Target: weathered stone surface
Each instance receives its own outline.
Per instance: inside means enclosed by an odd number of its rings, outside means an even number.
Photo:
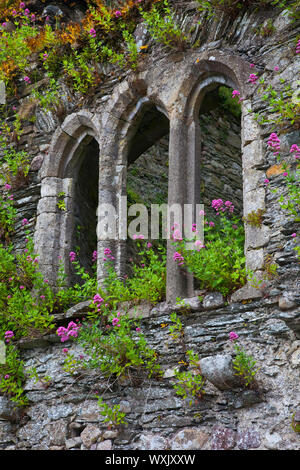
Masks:
[[[162,436],[158,434],[148,433],[144,433],[139,437],[139,441],[137,443],[135,447],[136,450],[164,450],[168,448],[168,441]]]
[[[203,299],[203,307],[206,309],[214,309],[220,307],[224,305],[224,299],[222,294],[217,292],[212,292],[212,293],[205,295],[205,297]]]
[[[17,420],[19,415],[19,411],[15,404],[10,400],[4,396],[0,396],[0,419],[8,420],[9,421],[13,421]]]
[[[101,434],[101,432],[99,428],[95,426],[90,424],[84,429],[80,435],[80,437],[84,446],[88,448],[100,438]]]
[[[199,363],[202,375],[210,382],[216,387],[221,390],[226,390],[238,386],[239,382],[234,372],[232,365],[232,359],[231,355],[216,355],[214,356],[206,357],[201,359]]]
[[[196,428],[185,428],[177,433],[170,442],[170,450],[202,450],[209,438],[209,435],[202,431]]]
[[[66,440],[65,442],[65,446],[67,450],[74,448],[77,448],[81,446],[82,442],[82,441],[81,437],[77,436],[79,437],[74,437]]]
[[[211,449],[214,450],[227,450],[232,449],[235,447],[236,443],[236,432],[233,430],[229,428],[225,428],[219,425],[213,427],[212,431],[211,442]]]
[[[96,450],[101,450],[99,451],[105,450],[103,451],[107,450],[108,451],[112,449],[112,441],[110,440],[105,440],[97,444],[97,446]]]
[[[261,441],[259,432],[256,429],[252,428],[248,428],[248,429],[241,431],[238,432],[237,441],[237,445],[239,449],[243,450],[254,449],[260,447]]]

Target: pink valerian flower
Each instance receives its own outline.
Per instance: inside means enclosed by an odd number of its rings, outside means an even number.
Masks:
[[[46,61],[49,56],[48,53],[44,53],[43,56],[43,61]]]
[[[283,176],[287,177],[289,175],[287,174],[289,173],[285,172],[284,171]]]
[[[264,181],[265,185],[269,185],[270,182],[269,179],[265,179]]]
[[[20,9],[24,9],[25,7],[25,3],[23,2],[21,2],[19,6],[20,6]]]
[[[248,82],[252,83],[256,83],[256,82],[258,79],[257,75],[253,74],[250,74],[249,77]]]
[[[120,11],[118,9],[115,13],[115,17],[117,17],[117,18],[121,16],[122,15]]]
[[[69,348],[63,348],[62,351],[64,354],[67,354],[69,350],[67,349]]]
[[[203,248],[205,248],[205,246],[203,245],[201,240],[196,240],[195,242],[195,246],[198,251]]]
[[[93,28],[91,28],[89,32],[89,33],[94,39],[96,36],[96,30]]]
[[[28,17],[30,13],[30,11],[27,7],[24,11],[24,15]]]
[[[173,260],[178,263],[179,266],[184,264],[184,259],[182,255],[178,252],[175,252],[173,256]]]
[[[281,142],[279,138],[276,133],[271,133],[270,137],[269,138],[267,143],[269,147],[271,147],[276,150],[272,153],[274,153],[274,155],[278,155],[280,150],[280,142]]]
[[[4,376],[5,380],[7,380],[11,377],[9,376],[11,375],[7,374]]]
[[[181,233],[179,229],[177,229],[173,232],[172,237],[174,241],[182,241],[182,237]]]
[[[295,234],[294,232],[291,236],[294,238],[297,236],[296,232]]]
[[[238,339],[239,336],[234,332],[230,332],[229,335],[230,342],[231,341],[236,341],[234,340]]]
[[[251,63],[250,66],[250,68],[254,68],[255,66],[255,64]]]
[[[240,96],[240,92],[237,90],[233,90],[232,95],[233,98]]]
[[[4,333],[4,338],[6,342],[9,342],[11,338],[12,339],[15,336],[13,331],[9,330]]]
[[[98,253],[97,251],[94,251],[92,257],[92,262],[96,262],[97,261]]]
[[[152,245],[149,241],[147,244],[147,248],[151,248],[152,246]]]
[[[119,318],[113,318],[112,323],[113,326],[117,326],[119,322]]]
[[[104,251],[105,258],[104,256],[103,260],[106,261],[107,261],[107,259],[113,260],[116,259],[112,256],[112,252],[110,248],[105,248]]]
[[[274,69],[274,71],[279,71],[279,67],[277,66],[275,66]]]
[[[17,11],[15,10],[12,11],[12,16],[16,16],[17,15]]]
[[[31,21],[35,21],[36,19],[36,15],[35,14],[31,14]]]
[[[57,335],[61,337],[61,342],[65,342],[65,341],[69,340],[70,337],[77,337],[78,335],[79,326],[75,324],[72,320],[68,325],[67,328],[63,327],[62,326],[57,329]]]
[[[26,289],[25,288],[25,286],[21,285],[20,284],[20,288],[19,286],[20,290]]]
[[[31,82],[30,77],[26,76],[25,75],[24,80],[27,84],[30,84]]]
[[[140,326],[139,328],[138,326],[136,329],[137,332],[140,332],[141,330]]]
[[[97,305],[98,306],[104,302],[104,300],[98,293],[94,296],[93,301],[93,303]]]
[[[27,219],[25,217],[22,221],[22,226],[24,226],[28,224],[29,223]]]
[[[296,54],[299,54],[300,52],[300,38],[297,43],[296,50]]]
[[[216,212],[218,216],[220,212],[224,212],[223,213],[227,211],[228,213],[232,214],[234,210],[234,206],[232,202],[228,201],[227,201],[224,203],[222,199],[216,199],[218,200],[213,200],[211,205],[216,211]]]
[[[71,251],[69,254],[70,261],[73,262],[75,261],[76,257],[76,253]]]
[[[11,188],[11,184],[10,186],[7,182],[4,187],[6,190],[10,190]]]
[[[294,153],[294,158],[296,159],[300,158],[300,148],[297,146],[299,145],[293,144],[290,149],[289,153]]]

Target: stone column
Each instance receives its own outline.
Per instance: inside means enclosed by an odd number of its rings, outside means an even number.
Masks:
[[[184,205],[188,203],[193,204],[195,200],[194,195],[194,166],[195,162],[194,157],[193,146],[189,147],[188,140],[189,133],[186,125],[180,114],[170,118],[169,156],[169,179],[168,202],[169,210],[173,205],[178,204],[182,210],[182,216],[184,213]],[[167,279],[166,296],[168,302],[175,302],[177,297],[185,298],[193,295],[192,281],[191,276],[185,274],[185,271],[173,261],[173,256],[176,250],[172,244],[172,240],[169,240],[167,246]],[[170,227],[177,221],[171,218],[170,223]],[[184,216],[183,220],[182,229],[184,224]]]

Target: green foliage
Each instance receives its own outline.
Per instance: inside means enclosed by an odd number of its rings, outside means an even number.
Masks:
[[[177,314],[173,312],[170,316],[170,319],[173,324],[172,323],[169,327],[169,333],[173,340],[177,340],[177,339],[182,337],[184,333],[182,323],[180,319],[177,315]]]
[[[262,209],[258,209],[255,211],[251,211],[247,216],[243,217],[243,221],[249,225],[253,227],[261,227],[262,225],[263,220],[263,216],[265,212],[266,211]]]
[[[124,377],[133,378],[141,376],[145,370],[149,378],[160,373],[160,368],[157,362],[157,355],[152,349],[148,347],[144,335],[141,333],[136,320],[128,318],[126,314],[121,315],[117,312],[110,310],[109,316],[104,308],[100,320],[92,322],[84,322],[78,336],[78,341],[84,348],[86,357],[82,364],[83,367],[94,368],[99,368],[104,375],[108,378],[112,376],[124,378]]]
[[[177,382],[173,385],[177,395],[181,396],[184,399],[189,398],[190,407],[195,399],[201,399],[205,393],[204,389],[205,383],[205,378],[202,377],[199,364],[199,356],[190,349],[187,353],[189,364],[191,370],[180,372],[177,371],[175,375]]]
[[[218,90],[218,93],[220,98],[221,106],[232,114],[239,119],[241,116],[241,106],[236,99],[232,97],[232,91],[234,90],[225,86],[220,86]]]
[[[241,380],[243,385],[247,387],[252,387],[255,383],[255,376],[258,370],[255,367],[256,362],[253,357],[248,355],[245,350],[235,343],[234,347],[236,355],[233,361],[233,368],[235,369],[235,373]]]
[[[166,273],[166,248],[160,245],[155,251],[152,247],[147,248],[146,242],[143,249],[139,240],[137,243],[140,248],[138,261],[133,266],[133,275],[125,280],[119,279],[111,263],[107,261],[107,276],[104,281],[104,285],[106,293],[106,298],[111,302],[115,304],[125,301],[134,300],[146,300],[154,304],[162,300],[165,295]]]
[[[8,241],[10,234],[14,231],[14,227],[16,215],[17,212],[14,206],[13,200],[9,198],[7,194],[1,194],[0,197],[0,240],[4,241]]]
[[[113,427],[117,427],[121,425],[122,424],[127,424],[127,422],[123,419],[126,415],[124,412],[120,411],[120,405],[115,405],[111,408],[110,406],[105,403],[101,397],[98,397],[98,404],[101,410],[100,413],[104,418],[104,422],[108,424],[109,428]]]
[[[8,181],[10,183],[21,178],[27,178],[29,172],[31,159],[29,154],[25,151],[18,151],[14,149],[9,149],[5,148],[2,153],[1,162],[0,172],[0,176],[4,181]]]
[[[185,45],[187,38],[183,34],[179,26],[177,26],[174,18],[174,14],[171,9],[167,0],[163,0],[162,2],[157,5],[153,5],[150,11],[146,12],[140,8],[140,13],[143,19],[147,23],[148,30],[151,35],[156,41],[165,45],[169,47],[174,48],[182,47]]]
[[[5,395],[9,397],[11,401],[15,403],[19,406],[25,406],[28,404],[28,400],[24,392],[23,386],[25,379],[24,370],[23,372],[24,366],[23,362],[20,358],[19,350],[13,345],[10,344],[6,346],[6,361],[4,365],[0,365],[0,392]]]
[[[226,296],[242,286],[246,281],[246,274],[244,250],[244,229],[239,219],[234,217],[230,219],[224,216],[220,216],[212,228],[207,224],[204,225],[205,247],[200,249],[187,249],[185,240],[176,244],[178,250],[183,257],[185,266],[199,281],[201,289],[215,290],[220,292]]]

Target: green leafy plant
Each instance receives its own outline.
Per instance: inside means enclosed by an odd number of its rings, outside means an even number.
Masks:
[[[257,209],[256,211],[254,210],[250,212],[247,216],[243,217],[243,221],[249,225],[253,227],[261,227],[262,225],[263,220],[263,216],[265,212],[265,210],[261,209]]]
[[[205,392],[204,388],[206,380],[201,374],[199,363],[199,359],[198,355],[191,350],[187,351],[187,355],[189,366],[191,370],[181,372],[177,371],[175,375],[177,382],[173,384],[176,394],[180,396],[184,399],[189,398],[189,405],[191,406],[194,400],[202,399]]]
[[[153,5],[150,11],[143,11],[140,7],[140,13],[142,17],[146,23],[150,34],[156,41],[165,45],[172,48],[184,47],[187,39],[183,34],[179,26],[177,26],[174,17],[174,15],[171,9],[167,0],[163,0],[159,5]]]
[[[107,423],[109,428],[114,427],[116,428],[123,424],[127,424],[127,423],[124,419],[125,415],[127,414],[121,411],[120,410],[120,406],[119,404],[112,407],[105,403],[101,397],[98,397],[98,405],[101,409],[100,414],[105,417],[104,418],[104,422]]]
[[[239,219],[231,215],[225,216],[225,212],[221,212],[215,222],[207,222],[204,226],[204,237],[205,247],[200,240],[178,240],[174,243],[178,250],[174,256],[174,262],[178,262],[194,275],[199,282],[201,289],[217,290],[226,296],[246,283],[246,274],[244,250],[244,228]],[[194,244],[194,249],[190,249],[186,242]]]
[[[233,367],[235,371],[235,375],[239,377],[243,386],[247,387],[252,388],[256,386],[256,379],[255,377],[259,369],[255,368],[256,361],[237,343],[238,335],[232,331],[229,335],[230,339],[234,344],[235,356],[233,360]]]

